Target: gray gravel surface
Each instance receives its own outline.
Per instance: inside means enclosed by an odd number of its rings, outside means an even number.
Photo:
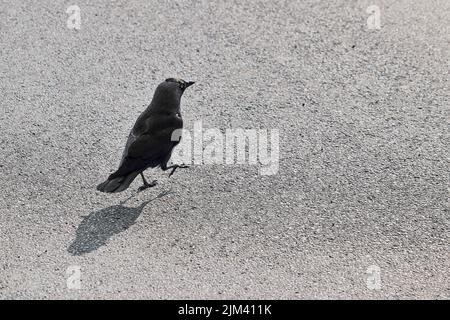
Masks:
[[[1,151],[0,166],[0,299],[221,298],[349,298],[424,298],[441,299],[450,298],[449,215],[449,124],[450,0],[329,1],[193,1],[25,1],[7,0],[0,3],[0,98]],[[125,193],[110,195],[98,193],[94,187],[116,168],[129,130],[137,117],[148,103],[157,84],[171,75],[198,82],[186,91],[182,104],[186,129],[201,119],[204,128],[256,128],[280,130],[280,169],[276,175],[261,176],[256,165],[195,165],[179,171],[170,179],[159,170],[149,171],[146,176],[158,179],[160,184],[129,199],[141,183],[137,179]],[[375,3],[381,8],[381,30],[368,29],[366,7]],[[67,29],[67,8],[74,3],[81,8],[81,30]],[[81,289],[69,289],[67,269],[77,265],[81,271]],[[370,265],[380,268],[381,289],[368,287]]]

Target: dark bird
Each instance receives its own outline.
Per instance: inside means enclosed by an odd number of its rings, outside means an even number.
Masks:
[[[137,175],[141,175],[144,185],[139,188],[139,192],[156,184],[156,180],[150,183],[147,182],[143,173],[147,168],[152,168],[159,167],[164,171],[172,169],[168,177],[172,175],[177,168],[186,168],[189,166],[183,165],[175,165],[167,166],[174,147],[178,144],[181,138],[181,132],[178,136],[178,140],[173,141],[172,136],[175,130],[183,128],[183,121],[181,116],[180,103],[181,98],[186,88],[194,84],[194,82],[187,82],[181,79],[169,78],[160,84],[157,88],[150,104],[144,112],[139,116],[130,133],[126,144],[118,170],[111,174],[106,181],[97,186],[97,190],[102,192],[113,193],[120,192],[126,190],[136,177]]]

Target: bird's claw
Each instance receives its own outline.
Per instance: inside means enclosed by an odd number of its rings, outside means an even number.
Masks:
[[[170,178],[174,173],[177,168],[189,168],[189,165],[182,164],[180,165],[175,165],[172,169],[169,175]]]
[[[145,184],[142,186],[138,188],[138,192],[140,192],[146,190],[148,188],[149,188],[153,187],[157,185],[157,180],[154,180],[153,182],[146,184]]]

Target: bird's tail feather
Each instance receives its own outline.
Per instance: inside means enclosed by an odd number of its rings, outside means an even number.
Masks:
[[[115,193],[120,192],[126,190],[136,177],[139,173],[140,172],[133,172],[125,176],[121,176],[114,178],[111,179],[109,178],[104,182],[98,185],[97,188],[98,191],[109,193]]]

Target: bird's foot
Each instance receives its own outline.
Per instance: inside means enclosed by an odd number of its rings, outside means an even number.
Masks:
[[[147,189],[148,188],[149,188],[153,187],[157,185],[157,180],[154,180],[154,181],[150,183],[146,183],[142,186],[138,188],[138,192],[140,192]]]
[[[171,177],[177,168],[189,168],[189,165],[182,164],[180,165],[175,165],[171,166],[173,167],[171,173],[170,171],[169,177]]]

